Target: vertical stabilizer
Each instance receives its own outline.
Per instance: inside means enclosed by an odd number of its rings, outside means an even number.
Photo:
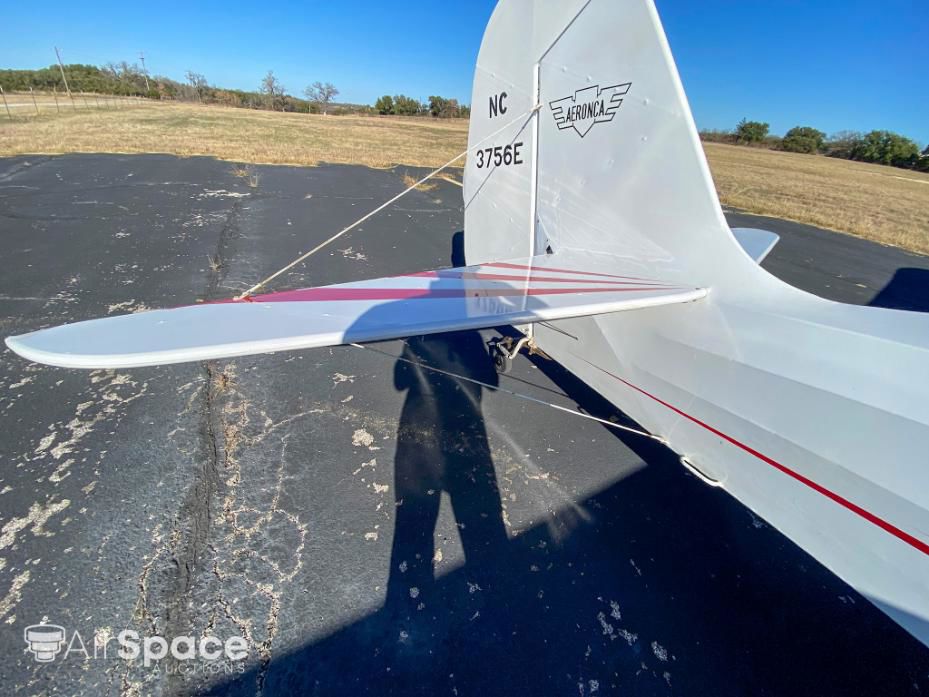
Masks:
[[[736,264],[747,261],[725,223],[688,105],[652,0],[596,0],[551,3],[505,0],[498,5],[483,39],[474,82],[470,138],[472,146],[511,120],[526,115],[468,159],[465,177],[466,226],[469,263],[543,252],[547,246],[609,252],[676,269],[690,281],[708,284],[722,254],[731,256]],[[506,148],[520,156],[508,158]]]

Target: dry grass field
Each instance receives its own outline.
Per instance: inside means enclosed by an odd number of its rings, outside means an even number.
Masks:
[[[62,114],[24,111],[11,122],[0,119],[0,156],[30,153],[54,154],[80,152],[133,153],[168,153],[182,156],[211,155],[221,159],[258,164],[314,165],[323,162],[362,164],[375,167],[385,167],[399,163],[420,166],[440,165],[462,150],[467,138],[467,122],[462,120],[443,120],[311,115],[196,105],[151,103],[120,108],[81,108],[79,103],[77,110],[62,109]]]
[[[757,213],[804,222],[923,253],[929,254],[929,174],[888,167],[815,156],[708,143],[705,148],[720,198],[725,204]]]
[[[60,114],[49,96],[39,96],[40,113],[36,116],[30,95],[9,95],[13,121],[0,111],[0,156],[81,152],[166,153],[183,156],[206,155],[243,163],[306,165],[328,162],[385,167],[396,164],[436,167],[464,149],[467,136],[467,121],[289,114],[195,105],[121,102],[116,104],[89,95],[69,108],[60,94]],[[812,156],[707,143],[706,150],[722,203],[757,213],[805,222],[929,254],[929,175],[898,169]]]
[[[43,115],[59,114],[68,112],[98,109],[118,109],[133,106],[144,106],[151,103],[138,97],[118,97],[111,95],[75,92],[70,100],[66,93],[46,93],[36,92],[32,94],[28,92],[12,93],[5,93],[6,102],[5,106],[0,100],[0,119],[9,122],[6,106],[15,118],[34,118],[36,114]]]

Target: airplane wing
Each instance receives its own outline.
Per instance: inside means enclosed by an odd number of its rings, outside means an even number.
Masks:
[[[632,268],[631,262],[610,255],[579,252],[569,252],[444,270],[254,296],[247,300],[227,300],[78,322],[7,338],[7,347],[29,360],[65,368],[113,369],[215,359],[268,352],[364,342],[433,333],[584,316],[697,300],[707,293],[703,289],[664,282],[644,275],[641,267]]]

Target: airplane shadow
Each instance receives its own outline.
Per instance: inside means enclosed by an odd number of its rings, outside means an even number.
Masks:
[[[460,332],[412,339],[394,369],[394,386],[406,393],[398,429],[395,465],[396,518],[386,597],[382,608],[290,653],[274,656],[269,664],[212,687],[211,694],[414,695],[606,694],[819,695],[920,694],[929,688],[929,657],[923,647],[818,563],[723,492],[708,488],[683,470],[674,453],[654,441],[603,427],[644,462],[643,469],[577,502],[588,515],[565,531],[542,521],[510,538],[504,525],[500,495],[482,407],[482,387],[424,370],[414,363],[424,363],[495,385],[497,377],[480,333]],[[434,538],[441,491],[450,499],[466,557],[463,565],[436,579],[433,566]],[[603,398],[557,364],[534,356],[532,362],[583,411],[602,417],[622,416]],[[564,421],[566,434],[575,422]]]
[[[898,269],[890,281],[884,287],[870,302],[871,306],[920,312],[929,312],[929,270],[922,268],[907,268]]]

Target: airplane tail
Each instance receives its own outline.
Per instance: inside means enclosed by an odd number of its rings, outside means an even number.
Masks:
[[[636,312],[594,314],[531,325],[534,344],[653,433],[663,435],[692,471],[724,488],[850,584],[929,646],[929,471],[924,465],[929,433],[929,388],[923,376],[929,355],[929,315],[833,303],[789,286],[758,266],[777,237],[761,231],[728,229],[683,90],[652,0],[501,0],[488,26],[479,56],[472,100],[470,147],[464,182],[466,256],[471,265],[511,257],[544,258],[585,253],[639,269],[635,274],[708,290],[699,302],[670,303]]]
[[[468,156],[464,185],[467,258],[470,264],[573,248],[630,257],[702,286],[717,281],[720,262],[754,267],[725,221],[685,94],[652,0],[566,0],[556,3],[507,0],[499,3],[485,33],[478,60],[473,89],[469,147],[481,143],[481,149]],[[516,123],[484,144],[480,142],[509,121]]]

